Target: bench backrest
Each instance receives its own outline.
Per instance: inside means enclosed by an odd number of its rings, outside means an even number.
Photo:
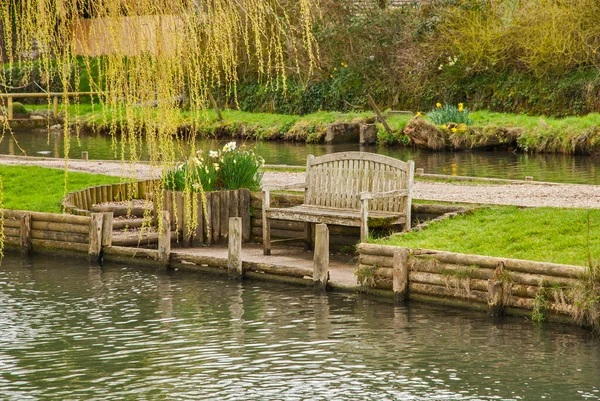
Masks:
[[[405,162],[389,157],[372,153],[354,152],[340,152],[317,157],[308,155],[306,170],[306,181],[305,204],[319,206],[352,209],[360,209],[360,192],[385,192],[395,190],[408,190],[409,196],[400,196],[387,199],[376,199],[369,202],[369,210],[404,212],[409,211],[411,202],[410,195],[414,172],[414,161]]]

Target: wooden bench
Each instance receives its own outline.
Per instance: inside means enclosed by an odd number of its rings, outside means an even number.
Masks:
[[[371,153],[353,152],[341,152],[318,157],[308,155],[306,169],[305,183],[263,188],[262,222],[263,232],[263,250],[265,255],[270,255],[271,245],[270,221],[274,219],[305,222],[305,242],[308,249],[312,247],[312,224],[321,223],[336,225],[361,227],[361,243],[367,240],[369,227],[400,226],[406,231],[410,229],[411,215],[411,190],[414,174],[414,161],[405,162],[389,157]],[[270,206],[270,190],[282,190],[305,189],[304,201],[302,205],[286,208],[275,208]]]

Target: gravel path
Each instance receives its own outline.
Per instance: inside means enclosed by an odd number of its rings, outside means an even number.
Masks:
[[[424,181],[416,181],[413,190],[413,197],[417,199],[456,202],[527,206],[533,207],[539,206],[594,208],[600,208],[600,186],[590,185],[568,184],[517,183],[509,184],[483,184],[479,183],[475,185]],[[69,165],[69,170],[104,174],[118,176],[136,177],[142,179],[157,177],[159,172],[156,168],[151,169],[149,165],[142,163],[134,165],[111,161],[92,161],[70,160]],[[62,169],[65,165],[64,160],[24,157],[0,156],[0,164],[19,165],[35,165]],[[266,172],[262,181],[267,185],[287,184],[304,181],[304,172]]]

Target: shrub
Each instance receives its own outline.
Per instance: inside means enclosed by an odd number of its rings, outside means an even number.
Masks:
[[[575,286],[572,292],[574,303],[573,316],[578,323],[582,325],[591,327],[596,331],[600,333],[600,263],[597,261],[590,261],[585,273],[580,279],[579,283]]]
[[[452,105],[441,105],[439,102],[434,109],[427,113],[427,115],[431,120],[433,122],[438,125],[444,125],[449,123],[453,123],[458,125],[462,124],[469,125],[474,122],[469,117],[470,111],[460,103],[456,106]]]
[[[264,164],[262,157],[255,155],[253,150],[246,149],[244,144],[238,149],[235,142],[230,142],[221,149],[216,151],[212,150],[205,154],[199,149],[195,156],[173,168],[166,171],[162,178],[164,187],[168,190],[183,191],[187,190],[193,192],[220,190],[231,190],[245,188],[252,190],[259,190],[263,174],[259,170]]]
[[[24,105],[22,103],[18,102],[14,102],[13,105],[13,113],[16,114],[28,114],[28,112]]]

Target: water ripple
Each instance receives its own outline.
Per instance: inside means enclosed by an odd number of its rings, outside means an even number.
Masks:
[[[518,319],[506,319],[495,324],[480,314],[413,305],[394,306],[347,294],[313,295],[300,288],[256,282],[238,283],[183,273],[171,274],[116,265],[97,269],[69,261],[34,259],[27,262],[8,256],[2,262],[0,278],[0,398],[10,400],[73,399],[108,400],[118,399],[267,400],[443,400],[600,399],[600,343],[583,331],[565,327],[540,328]]]

